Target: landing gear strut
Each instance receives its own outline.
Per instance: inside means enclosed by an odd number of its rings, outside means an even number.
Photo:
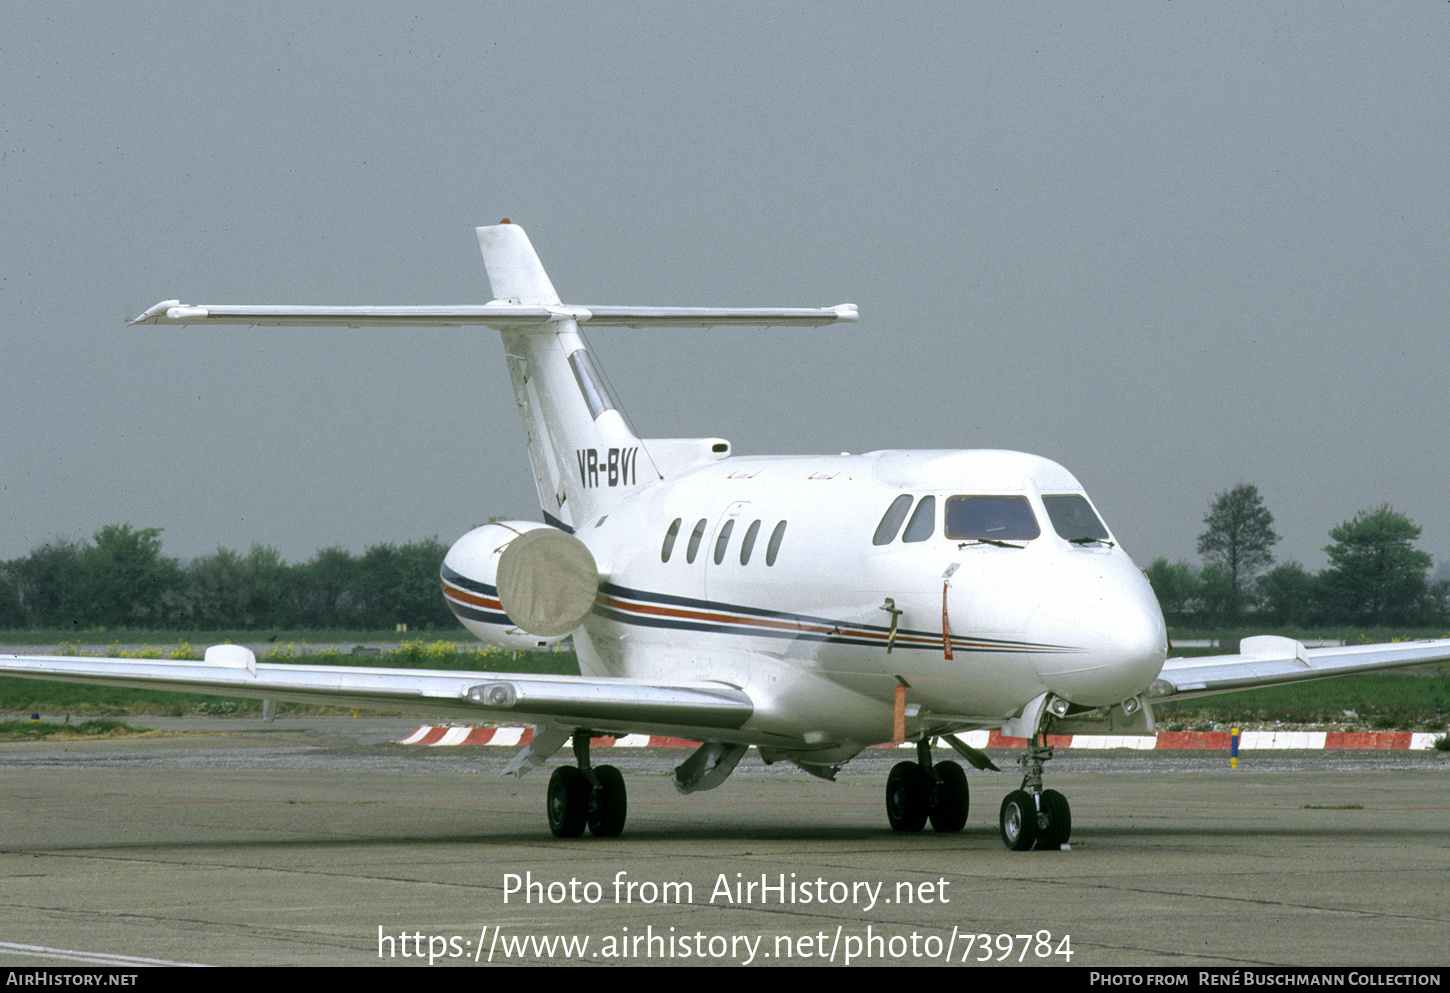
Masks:
[[[1040,850],[1059,849],[1068,842],[1071,832],[1071,816],[1069,803],[1059,791],[1042,788],[1043,764],[1053,756],[1053,749],[1045,744],[1045,736],[1040,734],[1030,740],[1026,753],[1019,760],[1024,772],[1021,787],[1005,796],[999,811],[999,827],[1003,843],[1011,850],[1024,851],[1035,847]]]
[[[936,832],[958,832],[965,824],[969,807],[969,789],[964,770],[954,761],[932,763],[930,739],[923,739],[917,743],[918,761],[904,761],[894,766],[889,775],[886,790],[886,809],[889,822],[895,831],[914,832],[922,830],[928,818]]]
[[[627,792],[621,771],[612,766],[591,767],[589,754],[590,731],[575,731],[572,741],[578,767],[566,766],[556,769],[550,779],[547,797],[547,812],[550,829],[555,837],[576,838],[581,836],[586,825],[595,837],[616,837],[623,831],[627,813]]]

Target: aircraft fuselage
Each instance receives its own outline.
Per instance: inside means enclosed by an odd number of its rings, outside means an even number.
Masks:
[[[581,522],[574,531],[598,562],[601,585],[594,607],[574,641],[585,675],[667,680],[712,680],[744,689],[756,705],[750,722],[718,737],[838,762],[892,735],[896,686],[905,685],[908,735],[943,726],[996,726],[1045,692],[1087,708],[1111,705],[1138,694],[1157,676],[1166,655],[1165,622],[1146,579],[1100,523],[1077,480],[1061,466],[1040,457],[1004,451],[888,451],[855,455],[722,458],[640,484],[616,468],[613,484],[629,492],[597,520]]]

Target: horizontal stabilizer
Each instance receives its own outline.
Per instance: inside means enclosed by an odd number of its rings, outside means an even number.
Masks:
[[[761,326],[818,326],[839,322],[854,322],[858,320],[858,310],[855,304],[843,304],[828,308],[702,308],[597,306],[591,305],[585,308],[589,313],[587,320],[591,325],[640,327],[663,326],[691,326],[710,327],[728,325]]]
[[[650,327],[661,326],[816,326],[858,320],[856,305],[844,304],[829,308],[733,308],[524,305],[493,302],[479,305],[352,306],[256,305],[191,305],[174,299],[157,303],[133,319],[130,324],[191,324],[220,323],[269,326],[397,327],[402,326],[524,328],[565,320],[602,326]]]
[[[479,243],[494,299],[487,304],[372,306],[252,305],[193,305],[175,299],[160,301],[137,316],[131,324],[173,324],[228,323],[288,326],[430,326],[449,327],[479,325],[498,329],[523,328],[565,321],[610,326],[813,326],[858,320],[854,303],[825,308],[737,308],[564,305],[523,228],[509,223],[476,228]]]

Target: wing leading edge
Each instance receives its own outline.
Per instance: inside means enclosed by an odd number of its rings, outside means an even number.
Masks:
[[[107,658],[0,655],[0,674],[13,677],[400,711],[422,715],[480,719],[507,719],[521,723],[588,729],[602,733],[659,733],[689,736],[736,730],[748,721],[755,710],[749,695],[729,684],[700,681],[671,684],[632,680],[506,673],[372,668],[257,662],[252,652],[242,646],[213,646],[202,663]]]
[[[1276,636],[1261,636],[1242,639],[1239,654],[1188,658],[1169,658],[1148,692],[1149,699],[1157,702],[1373,671],[1450,661],[1450,639],[1311,649],[1293,639]]]

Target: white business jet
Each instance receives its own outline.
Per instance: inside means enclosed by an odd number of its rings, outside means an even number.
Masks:
[[[703,742],[674,772],[674,785],[685,793],[719,787],[751,745],[767,763],[785,760],[828,780],[859,751],[874,744],[915,742],[916,756],[891,770],[886,791],[887,817],[895,830],[959,832],[968,814],[968,781],[960,763],[933,760],[932,745],[941,741],[978,769],[997,767],[954,733],[987,728],[1025,739],[1021,784],[999,806],[1000,836],[1011,849],[1059,848],[1071,838],[1071,808],[1060,792],[1042,787],[1048,733],[1151,733],[1151,702],[1450,658],[1450,641],[1314,650],[1282,637],[1246,639],[1239,655],[1168,661],[1164,619],[1148,584],[1069,471],[1046,459],[1009,451],[880,451],[857,455],[734,456],[727,440],[638,438],[588,350],[579,326],[821,325],[858,319],[852,304],[820,309],[726,309],[565,305],[522,229],[506,222],[476,230],[495,299],[484,305],[395,307],[223,306],[160,302],[135,319],[145,324],[484,326],[500,329],[545,520],[495,522],[471,531],[450,548],[442,568],[443,595],[464,626],[485,641],[511,649],[547,644],[572,634],[582,673],[576,676],[372,669],[261,662],[241,646],[214,646],[199,663],[0,656],[0,670],[11,675],[394,710],[443,717],[528,723],[537,731],[505,770],[521,776],[571,741],[576,763],[555,769],[546,796],[549,827],[559,837],[619,835],[627,817],[626,787],[617,768],[591,763],[590,736],[653,733]]]

